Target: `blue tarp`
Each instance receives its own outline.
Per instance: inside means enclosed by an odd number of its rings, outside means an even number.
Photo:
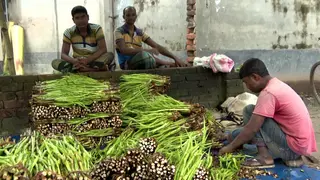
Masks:
[[[303,166],[300,168],[290,168],[283,164],[284,163],[280,160],[275,161],[276,167],[271,169],[265,169],[267,170],[277,174],[279,178],[275,178],[271,176],[257,176],[257,179],[264,180],[273,180],[277,179],[282,180],[320,180],[320,171],[316,169],[307,167],[308,166]]]
[[[275,163],[276,167],[271,169],[267,169],[265,170],[270,171],[277,174],[279,178],[275,178],[271,176],[257,176],[257,179],[262,180],[277,180],[275,179],[284,180],[320,180],[320,171],[316,169],[305,166],[305,165],[300,168],[291,168],[285,165],[281,159],[277,159],[279,160],[275,160]],[[252,155],[256,154],[257,152],[256,146],[254,145],[245,144],[244,147],[243,151],[245,154]],[[226,142],[225,140],[224,144],[228,144],[227,140]]]

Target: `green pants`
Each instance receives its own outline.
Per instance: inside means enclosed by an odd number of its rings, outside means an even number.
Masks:
[[[156,62],[155,58],[149,53],[144,51],[137,54],[129,60],[127,62],[127,68],[131,70],[137,70],[148,69],[152,69],[156,68]]]
[[[100,56],[99,58],[92,62],[87,65],[91,68],[100,69],[102,69],[108,67],[109,70],[114,70],[115,66],[114,59],[114,54],[110,52],[109,52]],[[74,66],[74,65],[68,62],[61,59],[56,59],[52,61],[52,68],[56,70],[65,73],[77,73],[78,71]]]

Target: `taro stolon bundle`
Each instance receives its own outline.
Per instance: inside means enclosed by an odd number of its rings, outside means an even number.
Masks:
[[[34,86],[32,99],[30,101],[32,109],[31,116],[33,127],[43,135],[48,136],[71,133],[75,135],[81,142],[90,147],[109,140],[115,137],[120,132],[119,128],[123,125],[119,115],[121,112],[121,105],[118,88],[113,87],[109,82],[101,82],[85,76],[77,75],[68,75],[60,79],[42,82],[38,83]]]

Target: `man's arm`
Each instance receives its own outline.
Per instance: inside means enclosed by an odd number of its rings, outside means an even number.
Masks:
[[[174,59],[176,63],[177,66],[188,66],[188,64],[184,62],[177,57],[169,51],[164,47],[160,45],[154,41],[150,38],[150,37],[146,39],[145,42],[147,44],[153,48],[158,50],[160,54],[161,54],[170,58]]]
[[[147,51],[147,50],[140,48],[128,48],[125,44],[125,43],[124,39],[118,39],[116,42],[117,45],[121,54],[128,55],[134,55],[143,51]]]
[[[252,115],[248,123],[248,124],[245,125],[240,133],[230,144],[230,145],[234,150],[238,148],[242,145],[246,143],[251,140],[260,129],[262,126],[266,117],[254,114],[252,114]]]
[[[64,41],[63,42],[62,48],[61,53],[62,51],[61,55],[61,59],[62,59],[70,63],[74,64],[78,61],[77,60],[69,56],[70,48],[70,44]]]
[[[242,145],[251,140],[260,129],[262,126],[264,122],[265,118],[273,118],[274,116],[275,111],[276,107],[276,101],[275,97],[271,94],[267,92],[263,91],[264,92],[261,92],[259,96],[254,110],[251,116],[249,121],[243,128],[239,135],[228,145],[221,149],[219,153],[222,154],[230,152],[232,152],[238,148]]]
[[[160,45],[154,41],[150,38],[150,37],[146,39],[145,42],[147,44],[153,48],[157,49],[159,52],[161,54],[170,58],[174,59],[174,60],[178,59],[178,58],[164,47]]]

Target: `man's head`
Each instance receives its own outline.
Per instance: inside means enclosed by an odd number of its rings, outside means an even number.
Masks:
[[[270,78],[269,72],[268,71],[264,63],[259,59],[255,58],[251,58],[244,62],[244,63],[241,68],[239,73],[240,77],[246,85],[248,89],[255,93],[258,93],[265,88]]]
[[[89,19],[89,16],[85,7],[81,6],[77,6],[73,8],[71,12],[72,18],[77,27],[82,28],[87,27]]]
[[[123,17],[125,21],[126,24],[130,25],[134,25],[135,22],[137,18],[137,15],[135,7],[131,6],[129,6],[123,9]]]

